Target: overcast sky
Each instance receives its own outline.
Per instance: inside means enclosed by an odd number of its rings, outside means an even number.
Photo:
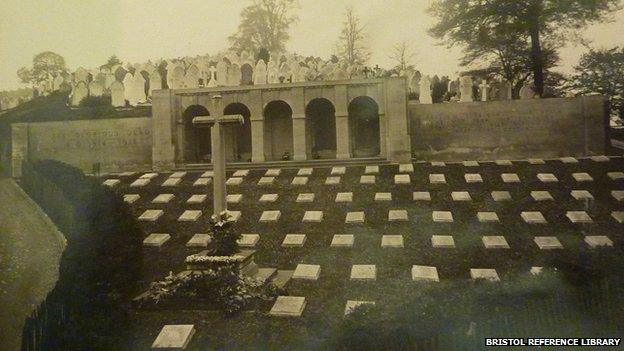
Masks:
[[[115,54],[125,62],[143,62],[149,59],[168,58],[214,53],[228,47],[227,37],[236,31],[241,9],[251,1],[244,0],[101,0],[0,0],[0,90],[21,87],[15,73],[21,66],[29,66],[35,53],[51,50],[64,56],[71,71],[80,66],[92,68],[105,63],[108,57]],[[392,64],[388,56],[393,45],[406,40],[416,51],[416,67],[425,74],[451,75],[460,70],[457,64],[462,52],[458,49],[450,50],[438,45],[425,31],[434,23],[425,11],[431,0],[300,0],[300,7],[297,11],[300,20],[291,29],[291,39],[287,46],[288,50],[304,55],[312,55],[327,58],[332,54],[340,31],[346,5],[353,5],[368,29],[370,47],[373,54],[370,63],[389,68]],[[610,47],[624,44],[624,10],[614,14],[614,22],[594,25],[585,32],[585,38],[592,40],[595,47]],[[562,72],[569,72],[585,48],[569,47],[562,51]]]

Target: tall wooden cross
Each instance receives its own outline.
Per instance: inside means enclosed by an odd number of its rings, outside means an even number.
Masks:
[[[192,121],[193,125],[200,127],[207,127],[211,128],[211,149],[213,169],[213,215],[216,220],[220,219],[223,212],[227,210],[226,195],[227,197],[226,182],[225,141],[222,124],[244,124],[244,119],[242,115],[228,115],[224,116],[221,107],[221,96],[216,94],[213,98],[213,106],[214,116],[195,116]]]

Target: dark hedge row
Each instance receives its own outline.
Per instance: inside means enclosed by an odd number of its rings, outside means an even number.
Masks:
[[[129,310],[130,301],[137,291],[136,283],[140,278],[142,263],[142,230],[121,197],[101,184],[97,179],[85,176],[80,170],[60,162],[47,160],[25,165],[21,185],[58,226],[67,239],[67,246],[61,259],[59,279],[56,286],[49,294],[46,301],[45,332],[41,333],[37,349],[50,350],[127,350],[131,333]],[[27,323],[26,328],[33,323]]]

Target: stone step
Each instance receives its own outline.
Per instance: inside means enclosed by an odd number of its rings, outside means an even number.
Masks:
[[[294,270],[277,270],[277,272],[272,280],[273,284],[280,289],[284,289],[293,276]]]
[[[338,159],[304,160],[306,161],[270,161],[258,163],[238,162],[227,163],[226,170],[251,169],[282,168],[286,169],[310,167],[328,167],[344,165],[352,166],[365,165],[375,165],[390,164],[391,162],[384,158],[376,157],[370,158]],[[212,170],[212,163],[199,163],[197,164],[182,164],[176,165],[175,171],[188,170]]]
[[[272,268],[259,268],[255,275],[253,277],[265,283],[271,280],[276,276],[277,270],[278,269]]]

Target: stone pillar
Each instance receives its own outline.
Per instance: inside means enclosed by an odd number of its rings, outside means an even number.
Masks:
[[[348,117],[348,108],[349,102],[347,92],[347,85],[337,85],[335,88],[335,98],[336,142],[337,151],[336,156],[337,159],[347,159],[352,157],[351,153]]]
[[[350,147],[349,123],[348,122],[348,113],[346,112],[338,113],[337,111],[336,116],[336,144],[337,148],[336,157],[338,159],[348,159],[352,157]]]
[[[260,118],[258,119],[251,119],[251,127],[252,149],[252,162],[256,163],[265,161],[264,144],[264,120]]]
[[[293,132],[292,130],[293,140],[293,160],[297,161],[306,160],[306,121],[304,114],[293,114],[292,119],[292,124]]]
[[[28,133],[28,124],[24,123],[17,123],[11,125],[12,129],[11,131],[12,155],[12,164],[11,162],[12,177],[17,178],[21,178],[22,174],[22,163],[28,159],[28,146],[29,142]]]
[[[379,118],[380,138],[379,142],[380,148],[380,154],[379,156],[383,157],[387,157],[386,148],[387,133],[386,118],[384,114],[379,114]]]
[[[385,80],[385,100],[386,100],[384,113],[385,127],[386,127],[385,134],[386,139],[385,148],[386,159],[395,162],[410,162],[411,158],[411,154],[410,125],[408,120],[407,103],[405,80],[398,78],[389,78]]]
[[[174,97],[171,90],[158,90],[153,92],[152,109],[152,116],[151,120],[152,126],[152,165],[153,169],[161,171],[166,170],[172,170],[175,166],[175,146],[173,142],[173,130],[174,112],[172,106]]]
[[[220,214],[227,210],[226,193],[226,179],[225,148],[225,143],[223,131],[223,126],[219,123],[215,123],[211,128],[211,136],[212,158],[213,170],[214,174],[213,179],[213,213],[216,218],[220,218]]]

